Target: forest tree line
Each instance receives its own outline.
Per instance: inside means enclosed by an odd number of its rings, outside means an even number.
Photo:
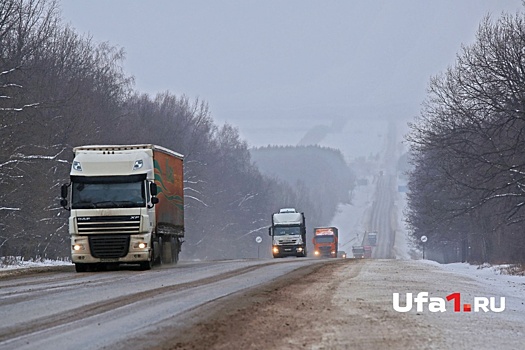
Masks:
[[[427,248],[442,252],[444,260],[499,263],[508,262],[525,262],[525,23],[524,14],[506,14],[496,19],[486,18],[480,23],[475,42],[462,48],[457,56],[455,64],[439,75],[431,79],[425,104],[418,118],[412,124],[408,139],[411,143],[411,153],[413,168],[410,174],[407,219],[412,232],[417,240],[424,235],[428,237]]]
[[[153,96],[135,91],[132,78],[123,72],[124,50],[106,43],[95,43],[91,37],[77,33],[74,28],[62,22],[58,0],[3,0],[0,6],[0,256],[19,255],[27,258],[46,257],[51,259],[69,256],[68,212],[59,205],[60,185],[68,182],[73,147],[88,144],[131,144],[154,143],[185,155],[185,196],[186,236],[181,258],[240,258],[257,256],[256,236],[266,237],[271,215],[283,205],[290,206],[300,203],[298,209],[313,217],[320,216],[315,198],[305,198],[305,189],[262,174],[252,161],[248,146],[232,125],[216,125],[206,102],[164,92]],[[323,216],[328,217],[335,214],[324,209]]]

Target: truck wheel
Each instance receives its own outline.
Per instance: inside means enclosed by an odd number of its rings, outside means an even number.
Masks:
[[[88,267],[87,264],[81,263],[75,263],[75,268],[76,272],[82,273],[80,272],[86,272],[88,271]]]
[[[163,264],[171,264],[173,261],[172,242],[170,241],[166,240],[162,242],[162,260]]]
[[[163,243],[162,238],[159,238],[158,242],[154,242],[153,244],[153,248],[154,264],[156,264],[161,265],[163,262],[163,254],[162,245]],[[158,251],[158,256],[157,254]]]
[[[151,270],[152,266],[153,265],[151,260],[149,260],[145,262],[140,262],[140,269],[143,270]]]
[[[179,246],[180,244],[178,240],[175,240],[173,244],[172,244],[173,262],[174,263],[176,264],[178,262],[179,258],[180,246]]]

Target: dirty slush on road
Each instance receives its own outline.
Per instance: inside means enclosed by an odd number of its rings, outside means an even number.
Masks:
[[[399,336],[391,343],[384,334],[380,337],[371,337],[365,334],[375,327],[378,319],[368,320],[362,316],[364,310],[369,313],[371,308],[362,295],[352,296],[352,291],[348,290],[346,299],[336,298],[337,294],[341,294],[341,288],[349,289],[348,285],[358,274],[365,262],[360,260],[338,259],[321,264],[314,264],[297,270],[293,273],[261,287],[227,297],[220,301],[197,309],[185,318],[190,327],[173,326],[160,329],[148,338],[156,340],[147,347],[156,350],[197,349],[334,349],[344,348],[368,349],[372,346],[399,348],[405,348],[410,339],[399,342]],[[393,325],[399,322],[399,314],[389,313],[386,317],[383,310],[375,310],[382,314],[380,320]],[[126,348],[135,348],[139,343],[126,342]],[[367,341],[356,343],[356,338],[363,338]],[[139,342],[142,349],[146,344]]]

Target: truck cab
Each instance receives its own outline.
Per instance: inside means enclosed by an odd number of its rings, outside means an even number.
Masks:
[[[314,236],[312,240],[314,247],[314,255],[317,257],[327,257],[336,258],[338,251],[338,227],[319,227],[314,229]]]
[[[269,234],[272,238],[272,253],[274,258],[278,258],[288,256],[307,257],[306,246],[306,235],[305,218],[304,213],[297,212],[294,208],[284,208],[279,210],[279,212],[272,215],[272,224],[269,230]]]
[[[365,251],[363,246],[353,246],[352,249],[352,253],[354,258],[359,259],[361,259],[365,257]]]

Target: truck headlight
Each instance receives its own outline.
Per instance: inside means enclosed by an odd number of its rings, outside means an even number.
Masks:
[[[147,248],[147,243],[143,242],[137,242],[132,246],[136,249],[143,249]]]
[[[85,250],[85,248],[83,244],[76,244],[72,245],[72,250],[74,251],[78,251]]]
[[[303,250],[303,248],[302,247],[298,247],[297,250],[297,252],[302,252]]]
[[[318,256],[320,254],[319,251],[315,250],[317,251],[314,251],[314,255]]]
[[[279,251],[278,247],[276,247],[274,246],[272,250],[274,254],[275,254],[279,253]]]

